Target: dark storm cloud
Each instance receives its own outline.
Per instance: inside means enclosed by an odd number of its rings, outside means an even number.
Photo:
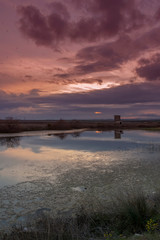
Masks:
[[[86,93],[71,93],[52,95],[44,97],[38,97],[38,96],[34,98],[28,96],[27,99],[32,99],[30,100],[37,104],[44,103],[51,103],[56,105],[81,104],[125,104],[140,103],[155,102],[159,102],[160,100],[160,85],[158,84],[142,83],[144,84],[129,84],[121,86],[105,89],[101,90],[97,90]]]
[[[118,68],[125,62],[136,57],[137,57],[137,53],[134,48],[137,48],[137,50],[141,51],[141,47],[137,43],[135,44],[129,37],[125,35],[114,42],[105,44],[96,45],[91,47],[87,47],[83,48],[76,54],[75,59],[76,66],[73,68],[68,69],[66,72],[55,74],[54,77],[57,77],[62,79],[65,78],[69,78],[80,75],[84,75],[89,73],[114,70]]]
[[[143,84],[127,84],[129,85],[125,85],[108,89],[93,91],[87,94],[73,94],[70,96],[66,96],[65,101],[72,102],[86,103],[93,104],[121,104],[138,103],[151,102],[151,101],[155,102],[160,101],[160,92],[159,85]]]
[[[146,17],[141,13],[136,5],[134,0],[131,2],[127,0],[120,0],[116,2],[109,0],[88,0],[86,6],[86,15],[82,14],[82,16],[76,19],[71,17],[72,13],[69,13],[70,9],[69,0],[65,7],[65,5],[59,2],[55,2],[50,5],[50,9],[51,13],[49,15],[45,15],[41,13],[39,9],[31,5],[29,6],[23,6],[19,7],[19,12],[21,16],[20,21],[20,29],[26,37],[30,38],[35,41],[36,45],[43,45],[52,47],[60,41],[62,41],[66,38],[72,41],[88,41],[90,42],[95,41],[101,38],[111,37],[123,32],[129,32],[136,29],[141,27],[145,23]],[[75,1],[76,5],[78,3]]]
[[[33,6],[22,6],[18,9],[21,15],[20,22],[20,28],[23,33],[37,44],[52,47],[56,47],[60,42],[68,39],[75,42],[80,42],[83,40],[89,42],[99,40],[100,38],[107,39],[114,36],[116,40],[107,43],[95,44],[95,46],[82,48],[73,59],[65,59],[67,63],[74,63],[74,67],[70,68],[65,71],[56,73],[51,81],[59,83],[61,82],[67,84],[72,78],[90,73],[115,70],[121,67],[124,63],[137,58],[144,52],[159,47],[160,37],[160,26],[154,26],[147,32],[143,32],[143,26],[147,24],[150,25],[157,19],[158,11],[154,15],[154,20],[149,23],[148,18],[141,13],[137,4],[137,1],[120,0],[115,3],[110,0],[94,0],[84,1],[68,0],[67,5],[66,3],[56,2],[49,4],[50,14],[46,15]],[[128,33],[138,28],[142,29],[141,33],[137,35],[129,35]],[[75,4],[75,11],[74,16],[71,10]],[[76,16],[76,11],[82,12],[82,14]],[[141,73],[136,72],[140,75]]]
[[[52,42],[52,35],[48,26],[47,23],[45,16],[35,7],[33,6],[28,6],[24,7],[22,6],[18,8],[18,11],[22,16],[20,20],[20,29],[23,34],[34,40],[37,45],[50,45]]]
[[[30,75],[25,75],[25,78],[31,79],[33,77]]]
[[[48,3],[48,7],[52,10],[52,13],[56,14],[58,13],[62,18],[66,19],[66,20],[70,18],[70,15],[65,5],[64,5],[60,2],[53,2],[49,4]]]
[[[128,104],[156,102],[158,103],[160,100],[160,84],[142,83],[144,84],[130,84],[116,87],[107,89],[99,90],[83,93],[75,93],[57,94],[45,96],[41,96],[39,93],[41,92],[37,89],[34,89],[27,94],[22,94],[18,95],[14,94],[8,94],[3,91],[0,91],[0,101],[3,108],[10,108],[24,106],[30,106],[38,107],[39,104],[51,104],[51,106],[55,106],[59,107],[64,106],[64,107],[68,106],[69,107],[74,104],[100,104],[98,105],[105,104]]]
[[[103,44],[84,48],[79,51],[76,56],[77,59],[79,64],[74,68],[73,72],[81,74],[86,74],[92,72],[109,71],[117,68],[124,62],[130,59],[133,54],[135,55],[135,50],[132,54],[132,44],[133,44],[130,38],[126,36],[125,36],[112,43]]]
[[[127,61],[136,59],[148,50],[152,50],[158,48],[159,48],[160,36],[160,27],[156,27],[152,29],[152,30],[133,40],[129,36],[123,35],[117,40],[113,42],[105,44],[95,45],[97,46],[87,47],[82,49],[77,53],[76,57],[79,62],[73,70],[74,74],[85,74],[93,72],[108,71],[118,68],[124,63],[128,62]],[[160,61],[160,57],[155,57],[148,65],[150,74],[156,75],[160,73],[158,73],[158,68]],[[151,73],[151,68],[155,69],[155,73]],[[146,59],[142,61],[151,61]],[[140,74],[141,70],[137,70]],[[146,67],[147,69],[147,62]]]
[[[66,79],[70,77],[70,74],[68,73],[62,73],[58,74],[55,74],[54,76],[55,80],[57,77],[58,79],[61,78],[62,79]]]
[[[155,14],[155,18],[156,20],[160,20],[160,9],[159,7]]]
[[[103,82],[103,80],[101,79],[94,78],[90,78],[88,79],[80,79],[80,81],[77,81],[75,78],[75,83],[88,83],[86,84],[93,83],[98,83],[100,86]]]
[[[53,80],[47,81],[50,83],[58,84],[62,85],[75,84],[80,83],[78,84],[83,84],[83,83],[87,84],[91,84],[96,83],[100,85],[103,83],[103,80],[98,78],[88,78],[84,79],[86,78],[81,79],[75,78],[77,79],[71,78],[72,79],[65,77],[65,74],[56,74],[58,75],[54,75]],[[69,74],[67,75],[66,73],[67,77]]]
[[[18,107],[23,107],[31,105],[30,104],[30,103],[25,102],[27,101],[23,102],[22,98],[20,101],[20,96],[18,97],[14,94],[8,94],[2,90],[0,90],[0,107],[1,111],[5,109],[10,110],[14,109]]]
[[[0,109],[3,108],[10,108],[24,106],[29,106],[34,105],[34,101],[32,104],[31,101],[28,99],[33,98],[39,96],[39,94],[41,91],[37,89],[32,89],[28,94],[24,94],[22,93],[18,95],[16,94],[11,93],[7,93],[4,91],[0,89]]]
[[[150,59],[143,59],[145,58],[140,59],[139,63],[141,66],[136,69],[137,74],[141,77],[144,78],[149,81],[153,81],[160,80],[160,54],[157,54]]]
[[[105,33],[106,29],[109,34],[113,35],[117,34],[120,30],[131,30],[137,28],[139,28],[141,24],[142,24],[144,19],[144,15],[139,11],[136,5],[134,0],[133,1],[121,0],[115,2],[111,0],[95,0],[91,6],[91,11],[95,14],[99,13],[102,17],[101,26],[100,25],[100,30]]]
[[[56,75],[56,77],[62,78],[68,78],[77,75],[84,75],[89,73],[105,71],[109,71],[120,68],[122,64],[123,64],[131,60],[135,60],[149,49],[151,50],[155,49],[159,47],[160,37],[160,27],[156,27],[146,33],[142,34],[140,37],[133,39],[126,35],[121,36],[120,38],[112,42],[108,43],[102,43],[98,45],[83,48],[76,53],[75,62],[77,64],[73,69],[69,69],[65,72]],[[156,61],[159,59],[155,59],[155,63]],[[149,60],[144,60],[147,61]]]
[[[108,89],[98,90],[92,91],[88,93],[83,93],[57,94],[45,96],[40,94],[39,89],[34,89],[27,94],[16,95],[14,94],[8,94],[3,91],[0,91],[0,115],[8,114],[8,112],[13,113],[17,116],[23,116],[21,109],[28,109],[32,108],[32,110],[29,110],[28,117],[31,118],[35,116],[37,119],[37,114],[42,118],[46,118],[48,115],[52,118],[62,117],[65,118],[75,118],[76,115],[79,118],[94,118],[94,112],[98,110],[99,111],[104,112],[110,116],[114,115],[115,113],[119,114],[123,114],[123,116],[130,116],[134,117],[137,116],[142,117],[146,116],[151,117],[158,116],[160,110],[158,104],[160,101],[160,83],[153,84],[149,83],[143,83],[141,84],[130,84],[112,88]]]

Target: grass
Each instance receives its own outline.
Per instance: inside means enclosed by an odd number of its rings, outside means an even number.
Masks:
[[[85,239],[100,240],[137,240],[137,239],[144,240],[160,239],[160,193],[153,196],[145,196],[145,194],[141,192],[130,194],[126,193],[121,195],[121,197],[115,199],[109,204],[104,205],[100,204],[96,208],[90,204],[90,208],[82,207],[79,211],[76,216],[65,218],[57,218],[45,217],[36,221],[33,226],[27,226],[27,228],[15,228],[9,233],[1,233],[0,238],[2,240],[72,240],[81,240]]]
[[[145,230],[146,222],[146,220],[156,216],[158,215],[157,209],[153,206],[151,208],[148,203],[144,194],[140,193],[139,194],[135,194],[127,196],[121,200],[117,208],[116,212],[114,212],[113,218],[116,224],[116,228],[119,233],[129,232],[130,233],[134,233],[138,232],[139,233]]]
[[[123,236],[120,238],[115,238],[115,240],[160,240],[160,234],[158,233],[151,233],[153,234],[148,233],[144,233],[141,235],[137,235],[139,236],[134,235],[129,237],[124,238]]]

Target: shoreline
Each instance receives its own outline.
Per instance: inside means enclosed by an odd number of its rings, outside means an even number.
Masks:
[[[15,132],[11,133],[0,133],[0,138],[11,137],[18,137],[35,136],[52,135],[68,134],[77,133],[81,133],[90,129],[73,129],[71,130],[38,130],[19,132],[13,133]]]
[[[160,120],[139,120],[131,121],[123,120],[119,122],[117,122],[110,120],[57,120],[59,121],[51,120],[0,120],[0,134],[30,132],[37,131],[60,131],[64,130],[67,131],[75,131],[83,129],[98,130],[105,130],[103,131],[112,130],[160,130]]]

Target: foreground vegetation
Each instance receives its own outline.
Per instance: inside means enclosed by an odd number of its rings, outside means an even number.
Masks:
[[[83,240],[87,239],[94,240],[138,240],[136,239],[145,240],[156,240],[160,239],[160,194],[155,194],[151,196],[146,196],[142,193],[123,194],[119,199],[115,199],[104,206],[100,204],[91,208],[91,204],[81,208],[75,217],[59,218],[44,217],[29,225],[27,227],[13,228],[10,233],[1,233],[0,239],[3,240],[69,240]]]

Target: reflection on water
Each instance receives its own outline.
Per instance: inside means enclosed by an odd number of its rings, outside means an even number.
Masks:
[[[121,134],[122,136],[123,132],[122,130],[115,130],[114,133],[114,138],[117,139],[121,139]]]
[[[0,145],[2,146],[6,146],[8,148],[15,148],[19,146],[20,144],[20,137],[2,137],[4,138],[0,138]]]
[[[123,187],[140,186],[146,191],[155,191],[159,189],[160,183],[160,132],[134,131],[112,131],[106,132],[96,131],[88,131],[79,133],[55,133],[44,135],[34,136],[14,137],[0,138],[0,185],[1,191],[0,200],[1,204],[0,208],[0,227],[1,225],[1,220],[6,221],[7,216],[12,215],[14,221],[21,214],[26,214],[30,211],[34,211],[37,207],[48,207],[53,208],[54,203],[54,214],[59,214],[64,211],[69,211],[78,204],[78,199],[95,195],[97,197],[104,198],[108,197],[110,192],[117,192]]]
[[[79,133],[72,133],[68,134],[64,132],[39,136],[13,137],[0,137],[0,186],[10,185],[30,179],[48,178],[51,182],[57,178],[57,177],[74,168],[79,169],[83,167],[87,167],[88,171],[93,169],[97,170],[100,166],[105,172],[107,166],[113,167],[124,164],[127,168],[129,164],[145,164],[145,169],[151,162],[153,165],[159,163],[160,142],[159,144],[160,133],[143,131],[127,131],[123,132],[119,130],[114,132],[112,131],[109,132],[91,131]]]
[[[62,140],[63,140],[68,136],[66,135],[70,135],[75,138],[77,137],[81,137],[80,136],[81,133],[79,132],[75,132],[68,134],[70,133],[66,133],[62,132],[63,133],[48,134],[48,136],[53,136],[57,137]]]
[[[66,138],[67,136],[67,134],[63,133],[57,133],[59,134],[54,134],[54,136],[55,136],[62,140]]]

